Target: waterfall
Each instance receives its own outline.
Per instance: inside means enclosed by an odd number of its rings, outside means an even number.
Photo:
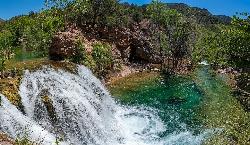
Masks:
[[[201,144],[208,132],[206,132],[196,135],[189,131],[177,132],[165,135],[167,127],[157,114],[157,110],[143,106],[139,107],[123,106],[116,102],[111,96],[107,90],[98,79],[94,76],[90,70],[83,66],[78,66],[77,72],[72,73],[61,70],[56,70],[50,67],[44,66],[43,68],[34,72],[26,71],[21,83],[19,92],[24,110],[24,114],[13,105],[1,94],[0,119],[0,130],[13,138],[26,135],[31,140],[46,145],[54,144],[59,137],[62,141],[59,144],[66,145],[72,144],[75,145],[168,145],[191,144],[195,145]]]

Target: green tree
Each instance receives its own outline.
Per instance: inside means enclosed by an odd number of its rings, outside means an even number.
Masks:
[[[183,57],[185,57],[189,52],[191,46],[188,44],[191,44],[189,40],[190,38],[191,32],[193,29],[193,27],[190,22],[185,19],[182,15],[175,10],[168,8],[167,5],[157,0],[153,0],[151,4],[147,7],[147,12],[148,16],[155,24],[155,30],[154,34],[155,34],[157,38],[156,41],[157,41],[159,45],[155,47],[158,47],[161,53],[162,59],[165,60],[164,57],[165,55],[167,58],[167,66],[169,70],[169,60],[172,59],[172,68],[170,69],[174,69],[178,67],[178,63],[182,61]],[[161,62],[165,64],[164,60]]]
[[[55,14],[50,10],[46,10],[38,14],[33,13],[32,15],[24,16],[20,16],[13,18],[5,24],[3,30],[9,31],[12,34],[11,45],[12,48],[15,48],[15,53],[17,53],[16,58],[19,59],[24,59],[27,57],[43,57],[47,55],[47,50],[50,44],[50,41],[54,33],[64,28],[64,21],[60,15],[59,16]]]
[[[46,5],[51,8],[59,9],[63,9],[67,20],[69,20],[80,25],[85,25],[90,24],[100,26],[104,26],[112,22],[112,18],[113,18],[117,19],[116,14],[118,13],[117,8],[118,10],[118,1],[116,0],[45,0]]]
[[[207,31],[208,33],[204,36],[200,42],[198,42],[200,48],[196,48],[193,54],[193,58],[196,59],[198,58],[198,61],[201,61],[205,59],[215,66],[230,66],[238,68],[249,68],[250,60],[249,58],[250,54],[250,48],[249,50],[250,40],[249,22],[247,19],[243,19],[235,17],[234,18],[232,22],[232,25],[226,26],[220,25],[222,26],[217,26],[217,30],[215,29],[212,31]]]

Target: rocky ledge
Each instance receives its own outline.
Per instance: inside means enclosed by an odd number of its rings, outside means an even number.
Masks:
[[[6,135],[2,133],[0,133],[0,145],[14,145],[14,140],[10,138]]]

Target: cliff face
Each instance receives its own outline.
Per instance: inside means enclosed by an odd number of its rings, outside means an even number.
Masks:
[[[166,30],[157,30],[155,25],[148,17],[144,17],[135,21],[132,16],[128,15],[130,23],[126,26],[120,26],[114,27],[91,25],[79,25],[75,24],[78,28],[58,33],[54,36],[52,40],[52,44],[50,50],[50,55],[53,60],[61,60],[70,56],[75,53],[75,47],[76,41],[79,36],[88,41],[81,40],[85,44],[89,41],[91,46],[92,42],[98,41],[108,43],[112,46],[112,50],[113,58],[119,62],[126,63],[124,64],[137,62],[142,63],[148,63],[159,64],[163,61],[157,39],[155,35],[163,31],[171,33]],[[176,10],[180,13],[189,21],[194,23],[198,25],[207,26],[215,24],[230,24],[231,18],[226,16],[216,16],[211,14],[207,9],[203,9],[195,7],[191,7],[185,4],[179,3],[170,3],[165,6]],[[188,50],[195,41],[195,30],[188,33],[186,37],[190,37],[189,39],[185,40],[185,44],[188,43]],[[177,45],[172,43],[182,43],[178,41],[170,41],[171,45],[169,46],[177,46],[176,51],[179,51],[179,47],[184,45]],[[137,9],[141,9],[144,12],[147,5],[137,7]],[[77,34],[74,31],[78,29]],[[91,48],[87,50],[91,50]]]
[[[216,19],[217,18],[222,22],[226,24],[230,24],[232,20],[232,18],[228,16],[222,15],[215,15]]]
[[[79,39],[84,45],[86,49],[90,54],[93,49],[93,44],[97,42],[104,42],[108,43],[112,46],[112,50],[113,58],[120,62],[125,63],[135,62],[144,63],[161,63],[160,55],[159,51],[153,48],[155,44],[151,39],[152,31],[152,27],[153,23],[146,19],[144,19],[139,23],[135,23],[129,27],[125,28],[125,27],[116,28],[98,27],[90,27],[92,26],[84,27],[72,27],[64,32],[59,32],[53,37],[51,45],[49,49],[50,58],[53,60],[62,60],[71,56],[76,53],[76,44]]]

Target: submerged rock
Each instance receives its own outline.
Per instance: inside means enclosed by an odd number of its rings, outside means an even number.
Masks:
[[[176,104],[176,105],[187,102],[187,99],[179,96],[172,96],[174,97],[169,97],[171,98],[167,99],[167,103],[172,104]]]

